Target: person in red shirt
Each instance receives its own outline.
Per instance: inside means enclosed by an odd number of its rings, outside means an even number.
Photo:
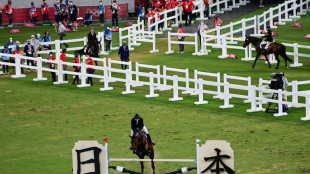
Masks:
[[[184,33],[184,30],[182,24],[179,24],[179,28],[177,33]],[[178,53],[184,53],[184,44],[179,44],[180,52]],[[179,42],[180,41],[184,41],[185,37],[183,36],[177,36]]]
[[[192,19],[192,11],[195,6],[193,2],[191,0],[187,1],[189,0],[183,0],[185,1],[181,3],[177,6],[182,6],[184,11],[185,23],[186,27],[188,24],[191,25]]]
[[[22,56],[26,54],[22,51],[21,51],[19,46],[17,44],[16,49],[16,50],[11,53],[14,55],[22,55]],[[12,58],[11,63],[15,63],[15,58]],[[21,73],[24,74],[24,70],[21,66]],[[22,65],[23,62],[21,58],[20,62]]]
[[[222,21],[218,16],[214,16],[214,28],[217,26],[222,26]]]
[[[93,61],[89,54],[88,53],[86,54],[87,62],[86,60],[87,65],[89,65],[93,66]],[[87,73],[89,74],[93,74],[94,73],[93,68],[89,67],[87,67]],[[88,77],[87,83],[88,85],[90,81],[91,86],[93,86],[93,82],[92,77]]]
[[[156,0],[158,1],[154,3],[154,5],[156,8],[156,10],[161,8],[162,4],[161,4],[160,0]]]
[[[64,49],[63,47],[62,52],[60,56],[60,60],[63,60],[61,61],[66,62],[66,51],[67,51],[65,47]],[[67,65],[63,64],[63,69],[64,71],[67,70]],[[67,74],[65,74],[65,81],[67,81]]]
[[[149,11],[148,15],[147,13],[147,18],[151,18],[149,23],[149,21],[148,20],[148,25],[153,24],[155,21],[155,16],[156,10],[155,12],[155,8],[153,5],[152,9],[154,10]],[[152,31],[156,28],[154,27],[152,27],[151,30]]]
[[[75,55],[74,61],[73,59],[73,63],[80,64],[79,55],[77,52]],[[79,83],[79,75],[76,75],[72,83],[72,85],[75,85],[75,82],[76,80],[78,85]],[[75,71],[73,72],[80,72],[80,66],[73,66],[73,67]]]
[[[9,23],[8,27],[13,27],[12,17],[13,13],[12,2],[11,0],[8,0],[8,4],[6,4],[4,8],[6,12],[6,14],[7,14],[9,19]]]
[[[164,5],[160,6],[160,8],[158,12],[159,13],[161,13],[165,11],[165,7],[163,6]],[[161,22],[159,25],[159,26],[160,29],[158,30],[162,31],[164,27],[164,22]],[[160,17],[157,19],[162,20],[160,19],[164,18],[164,15],[162,14],[158,16]]]
[[[37,22],[37,15],[38,17],[37,12],[36,10],[37,10],[35,6],[34,7],[34,2],[31,2],[31,6],[29,10],[30,10],[31,23],[34,24]]]
[[[0,29],[3,29],[2,22],[2,18],[3,12],[2,14],[3,8],[3,7],[0,1]]]
[[[43,0],[43,4],[41,6],[43,18],[43,21],[49,21],[49,9],[48,4],[46,0]]]
[[[55,72],[51,72],[52,78],[52,82],[56,82],[56,73]],[[55,59],[53,55],[53,52],[50,52],[49,55],[49,60],[53,60],[54,62]],[[49,64],[50,69],[55,69],[55,64],[51,62]]]
[[[209,0],[204,0],[205,7],[204,12],[204,17],[205,15],[208,19],[209,17],[209,12],[208,14],[209,8]]]

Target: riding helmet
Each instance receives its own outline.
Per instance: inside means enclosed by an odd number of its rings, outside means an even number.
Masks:
[[[137,112],[134,117],[136,119],[141,118],[139,114]]]

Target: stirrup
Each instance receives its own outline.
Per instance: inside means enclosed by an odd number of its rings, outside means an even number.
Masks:
[[[156,144],[153,140],[151,143],[154,147]]]

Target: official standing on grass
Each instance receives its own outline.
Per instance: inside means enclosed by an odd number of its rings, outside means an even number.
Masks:
[[[66,34],[64,33],[66,29],[64,25],[63,25],[61,21],[59,23],[59,31],[58,36],[59,34],[59,40],[61,41],[64,39],[62,38],[66,36]],[[69,45],[67,43],[63,43],[66,47],[66,49]],[[60,44],[60,48],[61,46],[63,44]]]
[[[70,16],[70,20],[72,23],[73,32],[74,31],[78,31],[77,18],[78,15],[79,17],[79,10],[76,5],[73,5],[73,1],[70,1],[69,4],[68,11]]]
[[[27,40],[27,41],[24,48],[24,53],[25,53],[27,57],[34,57],[34,48],[31,44],[30,40]],[[34,61],[32,60],[27,59],[27,63],[28,67],[30,63],[32,67],[33,65],[34,67]],[[28,73],[30,70],[30,68],[28,68]]]
[[[122,46],[119,47],[118,55],[120,56],[121,61],[128,62],[129,60],[129,55],[130,57],[129,52],[129,47],[127,46],[125,41],[123,41]],[[127,65],[123,65],[122,63],[121,67],[124,71],[125,70],[127,69]]]
[[[13,22],[12,18],[13,14],[12,1],[10,0],[8,0],[8,4],[6,4],[4,8],[9,19],[9,23],[8,27],[13,27]]]
[[[80,64],[79,55],[77,52],[75,55],[75,59],[74,57],[73,63]],[[74,86],[76,81],[78,86],[79,82],[79,75],[75,75],[75,77],[72,83],[72,86],[73,84]],[[74,72],[80,72],[80,66],[73,66],[74,70]]]
[[[37,21],[37,15],[38,17],[37,13],[37,10],[34,4],[34,2],[31,2],[30,12],[31,22],[31,23],[35,25]]]
[[[48,5],[47,0],[43,0],[43,4],[41,6],[42,11],[43,21],[49,21],[49,9]]]
[[[45,34],[44,38],[43,36],[41,40],[44,42],[51,42],[52,41],[50,35],[48,31],[46,31]],[[45,50],[51,50],[51,45],[50,44],[47,44],[43,45],[43,46]]]
[[[86,61],[87,65],[89,65],[93,66],[93,61],[89,54],[90,53],[86,53],[86,56],[87,60]],[[93,74],[94,72],[93,68],[91,67],[87,67],[87,73],[89,74]],[[87,84],[91,83],[89,84],[92,86],[93,86],[93,82],[92,77],[88,77]]]
[[[56,73],[55,72],[51,72],[52,78],[52,82],[56,82]],[[55,59],[53,55],[53,52],[50,52],[49,55],[49,60],[53,60],[54,62]],[[49,65],[50,69],[53,69],[54,71],[55,67],[55,64],[50,62]]]
[[[179,28],[177,33],[184,33],[183,25],[181,24],[179,24]],[[180,53],[184,53],[184,44],[179,44],[180,51],[178,52]],[[183,42],[185,38],[184,36],[180,35],[181,36],[177,36],[178,40],[178,41],[182,41]]]
[[[105,6],[104,6],[102,1],[100,1],[99,4],[98,9],[100,22],[100,26],[104,26],[105,20]]]
[[[57,0],[55,4],[54,3],[55,18],[55,24],[54,22],[55,29],[55,33],[57,33],[57,28],[59,24],[60,20],[61,22],[62,17],[60,7],[60,2],[61,1]]]
[[[65,47],[64,49],[63,47],[62,52],[60,56],[60,60],[63,62],[66,62],[66,51],[67,51]],[[67,69],[67,65],[63,64],[62,67],[63,65],[63,70],[66,71]],[[67,81],[67,74],[65,74],[65,81]]]
[[[21,55],[22,56],[26,54],[24,52],[20,50],[20,46],[18,45],[17,44],[15,51],[12,52],[13,55]],[[15,63],[15,58],[12,57],[11,63]],[[21,73],[24,74],[24,68],[21,67]],[[20,61],[20,64],[23,64],[22,58]],[[19,42],[18,40],[17,42]]]
[[[214,28],[218,26],[222,26],[222,21],[218,16],[214,16]]]
[[[9,66],[7,65],[2,65],[3,73],[4,74],[9,74]],[[11,54],[10,50],[9,50],[7,45],[5,45],[4,48],[1,53],[7,54]],[[3,56],[1,57],[3,62],[5,62],[9,63],[10,59],[10,57],[8,56]]]
[[[104,34],[104,38],[106,43],[105,47],[106,46],[105,50],[106,52],[110,52],[112,38],[112,34],[111,29],[109,25],[108,24]]]
[[[117,5],[115,0],[114,0],[112,6],[111,5],[112,15],[112,22],[113,28],[115,28],[115,24],[116,24],[116,28],[118,28],[118,12],[120,9],[121,8]]]
[[[203,36],[201,36],[205,30],[206,31],[210,29],[208,27],[205,23],[204,25],[204,21],[200,21],[200,23],[197,29],[198,34],[200,41],[200,47],[202,43],[202,38],[201,37]]]

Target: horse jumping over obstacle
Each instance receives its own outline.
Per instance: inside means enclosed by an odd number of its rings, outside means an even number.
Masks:
[[[271,68],[271,65],[267,56],[269,54],[274,54],[275,57],[277,61],[277,64],[276,69],[280,68],[279,67],[280,60],[279,59],[279,55],[281,55],[285,61],[285,68],[286,66],[289,70],[289,66],[287,65],[287,61],[292,62],[292,60],[287,56],[286,51],[286,46],[281,43],[276,42],[270,43],[268,47],[264,53],[262,53],[262,50],[260,46],[262,39],[254,37],[248,36],[247,35],[243,45],[244,48],[250,44],[250,43],[254,45],[255,47],[256,53],[256,57],[254,62],[252,66],[252,68],[254,68],[257,60],[260,55],[263,54],[265,57],[269,65],[269,68]]]
[[[145,156],[149,156],[150,160],[151,159],[153,174],[155,174],[155,165],[153,159],[154,161],[154,149],[152,144],[148,142],[148,140],[146,136],[140,129],[135,129],[133,135],[131,138],[131,141],[133,153],[137,155],[140,159],[144,159]],[[144,169],[144,165],[142,160],[140,163],[141,167],[141,173],[143,173]]]

